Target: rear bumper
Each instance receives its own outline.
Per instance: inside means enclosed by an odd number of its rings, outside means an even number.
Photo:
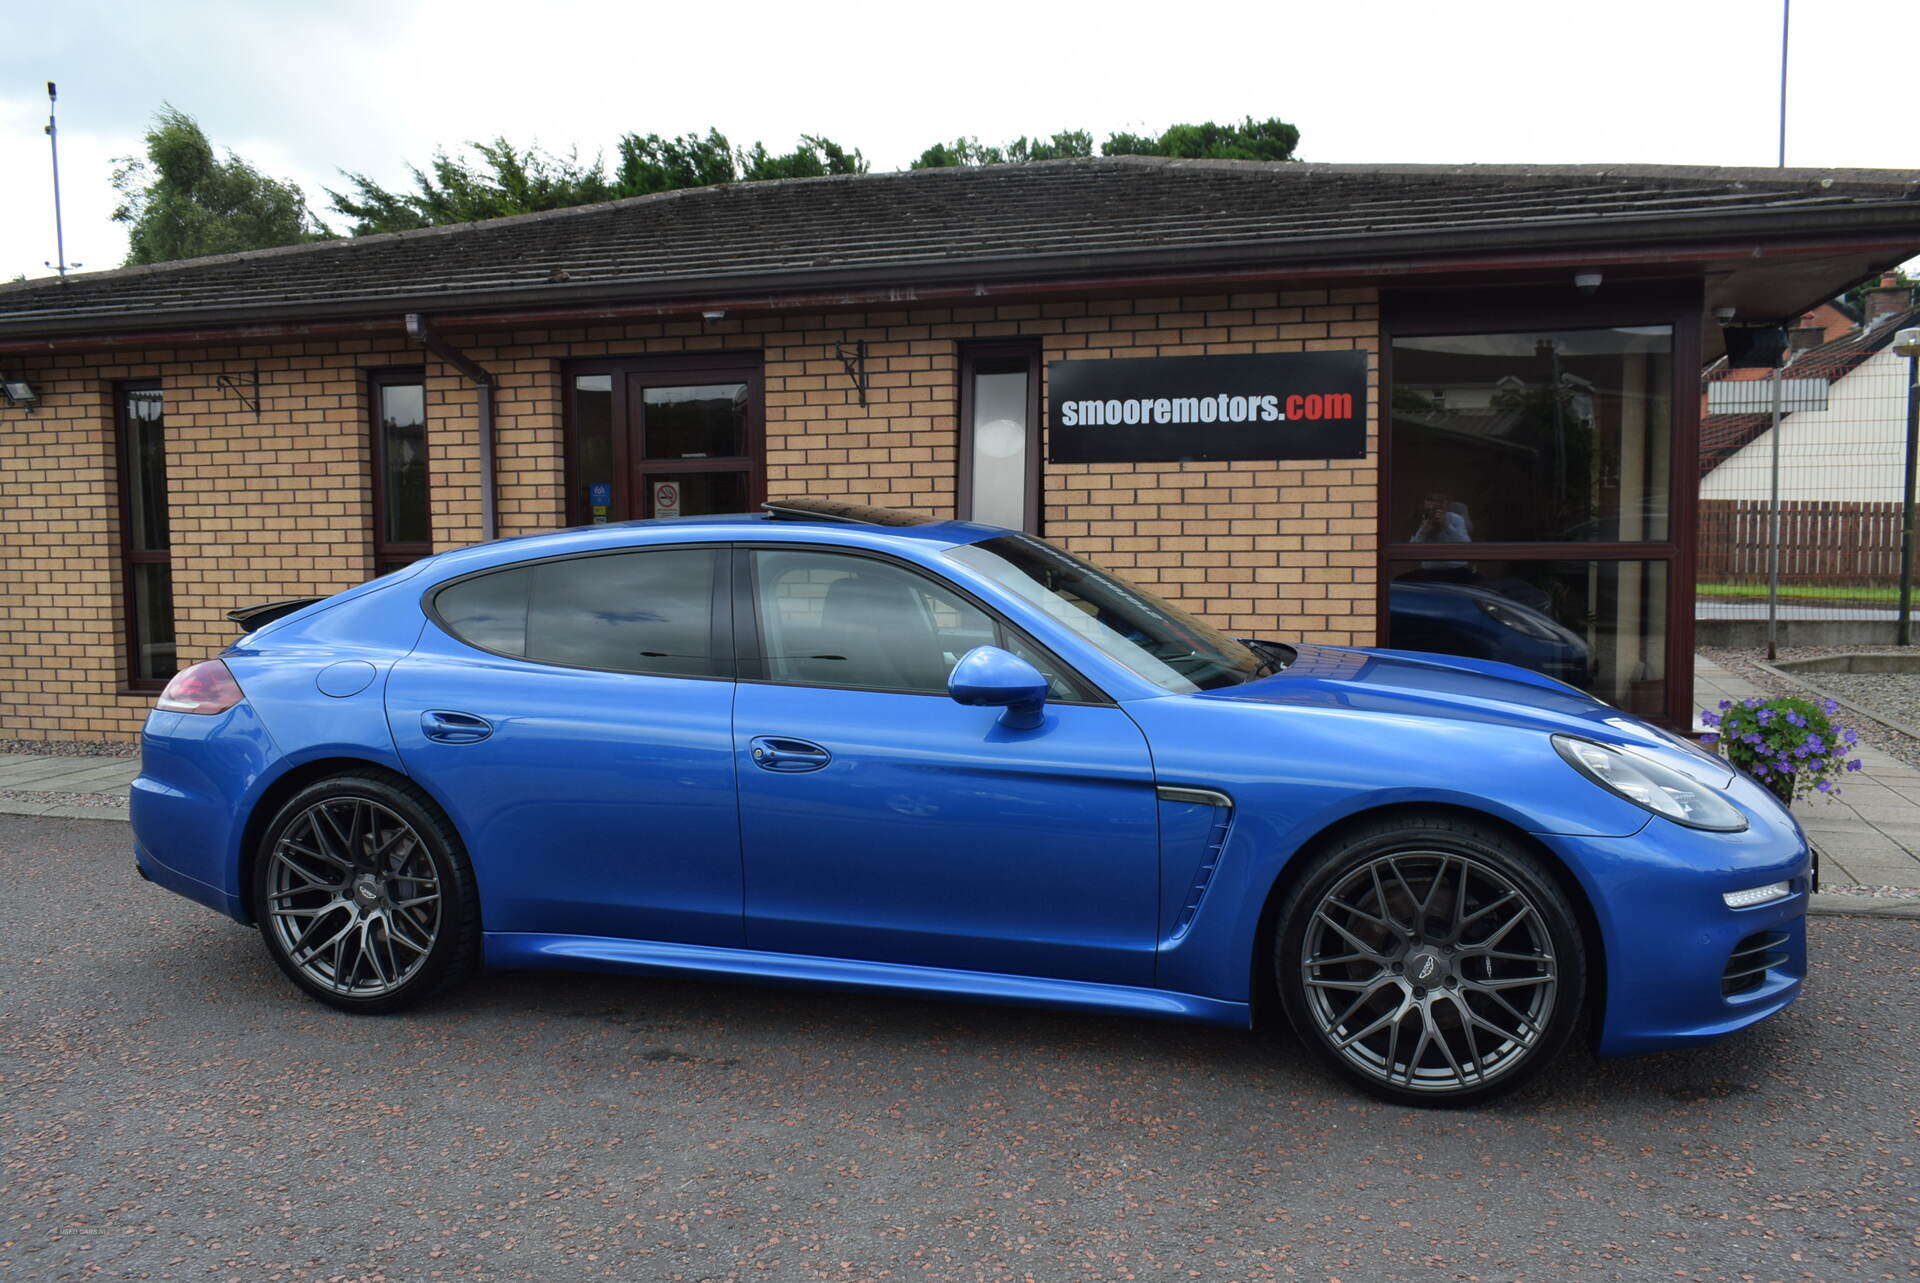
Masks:
[[[1631,838],[1545,837],[1587,883],[1604,942],[1604,999],[1597,1051],[1603,1056],[1625,1056],[1681,1049],[1708,1043],[1776,1014],[1799,996],[1807,970],[1805,921],[1812,876],[1811,850],[1795,824],[1768,799],[1771,814],[1754,815],[1753,828],[1742,834],[1707,833],[1656,820]],[[1785,937],[1768,950],[1774,960],[1754,985],[1729,995],[1721,987],[1734,952],[1769,931]],[[1756,908],[1728,909],[1723,894],[1784,880],[1791,890],[1785,898]]]
[[[130,815],[136,865],[149,880],[244,923],[248,922],[240,879],[240,845],[249,796],[256,791],[274,753],[272,742],[248,704],[244,702],[216,716],[154,712],[142,733],[142,769],[130,789]]]

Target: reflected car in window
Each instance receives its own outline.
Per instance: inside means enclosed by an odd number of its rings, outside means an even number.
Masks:
[[[487,966],[743,979],[1116,1012],[1244,1027],[1271,1011],[1357,1084],[1395,1100],[1459,1104],[1518,1085],[1584,1030],[1608,1056],[1675,1049],[1710,1041],[1783,1009],[1803,982],[1809,850],[1793,819],[1765,790],[1689,743],[1523,666],[1475,658],[1237,638],[1051,544],[1018,532],[827,501],[788,501],[768,514],[603,524],[441,553],[337,596],[234,612],[253,631],[169,683],[145,726],[131,814],[140,873],[257,930],[276,965],[308,996],[352,1012],[408,1008]]]
[[[1487,588],[1465,584],[1398,579],[1389,585],[1389,644],[1393,649],[1435,652],[1491,660],[1527,668],[1584,689],[1592,680],[1593,655],[1585,639],[1557,622],[1543,610]]]

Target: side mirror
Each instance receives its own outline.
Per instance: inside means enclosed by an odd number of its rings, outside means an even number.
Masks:
[[[949,678],[948,688],[951,698],[963,705],[1005,708],[999,722],[1010,729],[1023,730],[1037,729],[1044,723],[1044,706],[1049,688],[1048,681],[1032,664],[1005,650],[992,646],[979,646],[966,653],[955,666]]]

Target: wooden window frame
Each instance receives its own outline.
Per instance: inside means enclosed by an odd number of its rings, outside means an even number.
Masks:
[[[134,566],[156,564],[167,566],[171,586],[170,514],[168,549],[136,549],[133,526],[133,488],[136,463],[133,432],[128,414],[129,393],[158,392],[162,394],[163,424],[165,408],[165,391],[160,379],[121,380],[113,384],[119,516],[124,662],[122,672],[126,692],[150,692],[164,690],[168,679],[145,678],[138,673],[141,648]],[[176,611],[174,621],[175,644],[177,649],[178,624]]]
[[[417,384],[422,388],[422,436],[425,443],[427,430],[424,366],[385,368],[369,371],[367,376],[371,474],[372,554],[374,572],[377,577],[432,554],[432,540],[389,542],[386,538],[388,505],[386,460],[382,416],[382,393],[387,387]],[[429,536],[432,524],[431,499],[432,472],[429,454],[426,470]]]
[[[981,360],[1026,360],[1028,367],[1028,448],[1022,530],[1037,537],[1043,534],[1044,503],[1042,491],[1044,452],[1041,388],[1043,364],[1041,342],[1037,340],[977,341],[959,345],[959,429],[956,468],[956,516],[961,520],[973,520],[973,505],[974,389],[977,362]]]

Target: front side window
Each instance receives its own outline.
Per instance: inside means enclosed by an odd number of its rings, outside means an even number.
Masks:
[[[724,553],[712,548],[670,548],[552,560],[503,569],[455,582],[434,596],[434,612],[449,632],[469,644],[493,652],[563,666],[667,676],[720,677],[730,674],[731,660],[714,646],[713,609],[716,576]]]
[[[1255,650],[1147,591],[1131,585],[1040,540],[1022,535],[1008,535],[948,550],[944,555],[988,578],[1038,608],[1115,661],[1167,690],[1181,693],[1237,685],[1274,672],[1283,662],[1278,651]]]
[[[376,574],[387,574],[431,553],[431,530],[423,373],[417,369],[379,372],[370,377],[370,399],[372,426],[374,549]]]
[[[160,687],[177,669],[171,577],[164,395],[158,383],[128,383],[120,386],[117,408],[123,524],[123,579],[127,642],[127,679],[134,688]]]

